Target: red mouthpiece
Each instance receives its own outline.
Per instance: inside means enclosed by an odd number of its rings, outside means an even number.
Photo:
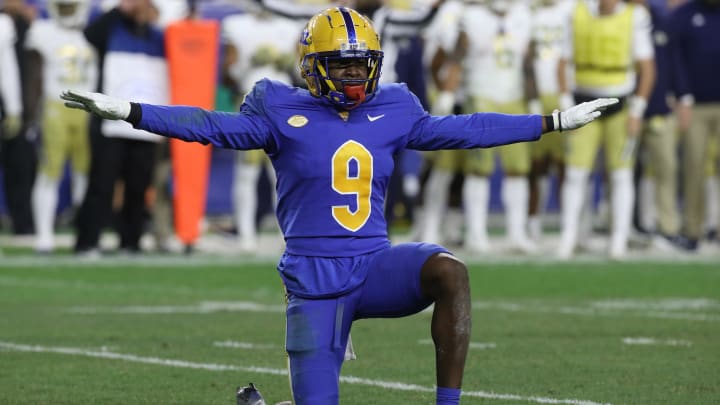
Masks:
[[[361,104],[365,99],[365,84],[359,85],[344,85],[343,90],[344,94],[350,99],[356,101],[353,108]]]

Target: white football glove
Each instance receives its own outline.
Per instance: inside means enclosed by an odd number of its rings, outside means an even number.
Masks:
[[[552,114],[554,127],[554,130],[562,131],[576,129],[581,127],[592,121],[600,116],[603,109],[620,101],[616,98],[600,98],[592,101],[582,103],[574,106],[564,111],[555,110]]]
[[[101,93],[96,93],[84,91],[72,90],[67,90],[62,92],[60,98],[66,101],[65,106],[71,108],[80,109],[94,113],[105,119],[116,120],[126,119],[130,115],[131,106],[129,102],[111,97]]]

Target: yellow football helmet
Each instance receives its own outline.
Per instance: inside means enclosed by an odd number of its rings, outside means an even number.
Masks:
[[[356,11],[345,7],[334,7],[321,12],[310,19],[305,28],[299,43],[299,67],[301,75],[305,80],[311,94],[317,97],[325,97],[336,105],[348,110],[356,107],[373,95],[377,88],[383,57],[378,36],[368,19]],[[344,58],[353,59],[364,59],[367,66],[368,78],[361,80],[349,80],[330,77],[328,62]],[[336,83],[342,83],[341,87],[337,89]]]

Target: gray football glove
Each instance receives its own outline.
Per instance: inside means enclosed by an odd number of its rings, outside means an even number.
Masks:
[[[127,101],[114,98],[101,93],[97,93],[75,90],[64,90],[59,98],[65,100],[65,106],[71,108],[80,109],[94,113],[105,119],[116,120],[126,119],[129,116],[131,108],[130,103]]]
[[[574,106],[564,111],[555,110],[552,114],[555,130],[562,131],[576,129],[585,125],[597,118],[601,115],[601,111],[610,106],[619,102],[618,98],[599,98],[592,101],[582,103]]]

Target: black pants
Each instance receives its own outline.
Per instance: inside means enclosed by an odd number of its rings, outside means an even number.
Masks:
[[[103,136],[100,131],[100,120],[92,119],[90,131],[92,154],[87,192],[76,218],[77,236],[75,247],[77,253],[98,247],[101,231],[113,222],[112,201],[116,180],[122,180],[124,184],[123,205],[117,222],[120,236],[120,248],[139,252],[139,240],[142,235],[145,218],[145,196],[152,179],[156,156],[156,143],[145,141]]]
[[[25,235],[34,233],[33,218],[31,208],[31,198],[37,163],[37,156],[34,144],[25,136],[26,131],[22,129],[21,133],[11,139],[4,139],[4,134],[0,134],[2,145],[0,149],[2,156],[2,167],[4,175],[4,191],[9,215],[12,225],[12,233],[18,235]]]

